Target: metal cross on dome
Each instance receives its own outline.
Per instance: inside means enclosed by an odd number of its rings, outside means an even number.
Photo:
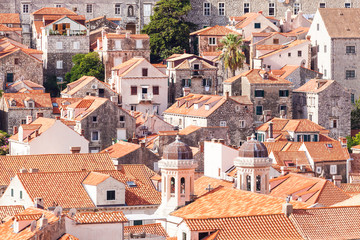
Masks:
[[[214,189],[214,187],[213,189],[209,183],[208,188],[205,189],[209,191],[207,192],[209,192]]]

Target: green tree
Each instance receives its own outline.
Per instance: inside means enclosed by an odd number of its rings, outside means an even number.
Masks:
[[[55,75],[51,75],[46,77],[46,81],[44,83],[45,91],[51,95],[52,97],[56,97],[59,96],[60,92],[59,86],[57,82],[57,79]]]
[[[359,99],[355,101],[354,109],[352,110],[351,115],[351,128],[354,129],[360,129],[360,99]]]
[[[193,24],[184,20],[184,18],[191,9],[190,0],[161,0],[154,6],[154,13],[149,24],[144,26],[142,33],[148,34],[150,37],[151,59],[153,62],[166,58],[174,53],[181,53],[185,51],[189,51],[189,44],[190,32],[196,26]]]
[[[94,52],[91,52],[87,54],[77,54],[73,56],[72,61],[74,64],[70,72],[66,73],[65,78],[66,82],[69,83],[77,80],[83,76],[93,76],[102,81],[104,81],[104,66],[99,57],[98,53]]]
[[[226,69],[230,70],[232,76],[235,76],[235,71],[242,68],[245,60],[245,56],[242,51],[245,47],[244,47],[242,38],[240,36],[233,34],[228,34],[228,35],[221,39],[220,42],[221,46],[217,49],[222,51],[220,58],[222,61]]]

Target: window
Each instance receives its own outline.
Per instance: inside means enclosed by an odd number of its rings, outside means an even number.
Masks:
[[[355,46],[346,46],[346,53],[349,54],[355,54]]]
[[[261,23],[254,23],[254,28],[256,29],[260,29],[261,27]]]
[[[73,49],[80,49],[80,42],[78,41],[74,42],[73,43]]]
[[[321,174],[322,170],[322,168],[318,166],[316,168],[316,173]]]
[[[93,12],[93,8],[92,4],[87,4],[86,7],[86,12],[88,13],[92,13]]]
[[[263,107],[261,106],[256,106],[256,115],[262,115],[263,111]]]
[[[182,87],[191,87],[191,79],[182,79]]]
[[[327,75],[327,71],[328,70],[324,69],[324,74],[325,78]]]
[[[143,41],[141,40],[136,40],[136,48],[139,49],[143,48]]]
[[[351,8],[351,3],[345,3],[345,8]]]
[[[11,189],[11,197],[14,197],[14,189]]]
[[[302,51],[298,51],[298,57],[302,57]]]
[[[97,131],[93,131],[91,134],[91,140],[94,141],[99,141],[99,132]]]
[[[180,183],[180,192],[181,194],[185,194],[185,179],[186,178],[182,177]]]
[[[337,165],[330,165],[330,174],[337,174]]]
[[[137,95],[137,86],[131,86],[131,95]]]
[[[61,8],[63,6],[60,4],[55,4],[56,9],[57,8]]]
[[[14,60],[14,64],[17,65],[19,64],[19,58],[15,58]]]
[[[143,225],[143,221],[141,220],[134,220],[134,225],[133,223],[134,226]]]
[[[61,60],[57,61],[56,62],[56,68],[59,69],[63,69],[63,61]]]
[[[279,90],[279,97],[288,97],[289,95],[289,90]]]
[[[136,111],[136,105],[130,105],[131,110],[130,108],[131,111]]]
[[[108,202],[110,200],[115,200],[115,190],[108,190],[107,193],[107,198]]]
[[[14,80],[14,74],[12,73],[7,73],[6,77],[6,81],[9,82],[13,82]]]
[[[23,4],[22,7],[22,13],[29,13],[29,4]]]
[[[303,141],[306,142],[310,142],[311,140],[311,135],[309,135],[305,134],[304,136],[303,134]]]
[[[63,82],[63,77],[56,77],[57,82]]]
[[[320,3],[319,6],[319,8],[325,8],[326,6],[326,4],[324,3]]]
[[[281,105],[280,108],[280,112],[283,111],[284,111],[285,115],[287,111],[287,106],[285,105]]]
[[[273,44],[279,44],[279,39],[273,39]]]
[[[291,52],[289,52],[288,55],[288,57],[291,57]]]
[[[148,76],[148,68],[142,68],[142,76]]]
[[[97,116],[93,116],[92,118],[92,122],[95,123],[97,122]]]
[[[337,128],[338,126],[338,124],[337,119],[333,119],[331,123],[332,128]]]
[[[256,138],[259,142],[263,142],[264,140],[264,134],[258,133],[257,135],[256,133]]]
[[[182,232],[182,240],[187,240],[187,236],[186,232]]]
[[[219,9],[219,16],[225,16],[225,3],[220,3],[218,4],[219,8],[218,11]]]
[[[317,31],[319,31],[319,27],[320,28],[318,23],[317,26]]]
[[[151,16],[151,12],[152,6],[151,4],[145,4],[143,5],[144,11],[144,17],[148,17]]]
[[[250,11],[250,3],[244,3],[244,14],[247,13],[251,12]]]
[[[129,7],[128,5],[128,16],[130,17],[134,16],[134,8],[131,4]]]
[[[313,135],[313,142],[318,142],[318,135]]]
[[[249,175],[246,176],[246,181],[247,191],[251,191],[251,176]]]
[[[297,15],[300,10],[300,3],[294,3],[293,8],[294,15]]]
[[[159,95],[159,86],[153,86],[153,95]]]
[[[216,40],[216,38],[214,37],[210,37],[209,40],[209,45],[217,45]]]
[[[328,52],[327,51],[327,45],[324,45],[324,53]]]
[[[255,90],[255,97],[264,97],[264,90]]]
[[[56,49],[63,49],[63,45],[62,42],[56,42]]]
[[[275,14],[275,3],[271,2],[269,4],[269,16],[274,16]]]
[[[121,49],[121,40],[115,40],[115,49]]]
[[[352,92],[351,97],[351,103],[354,104],[355,102],[355,96]]]
[[[260,193],[261,189],[261,177],[262,176],[258,175],[256,177],[256,191],[259,191]]]
[[[226,121],[220,121],[220,127],[226,127]]]
[[[240,120],[239,123],[240,128],[245,128],[245,121],[244,120]]]
[[[119,4],[115,4],[115,13],[116,15],[120,15],[121,13],[121,4],[117,3]]]
[[[348,79],[355,78],[355,70],[346,70],[346,79]]]
[[[34,107],[34,103],[32,101],[27,103],[28,107],[29,108],[33,108]]]
[[[203,15],[206,16],[210,16],[211,12],[210,7],[211,6],[210,3],[206,2],[203,4]]]
[[[22,199],[23,198],[22,191],[20,191],[20,199]]]
[[[212,83],[212,80],[210,79],[203,79],[202,85],[205,87],[211,87]]]
[[[120,123],[121,122],[124,122],[125,120],[125,116],[123,115],[122,114],[119,118]]]

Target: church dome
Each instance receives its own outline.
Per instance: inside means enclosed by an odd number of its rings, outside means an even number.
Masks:
[[[180,140],[179,136],[177,134],[176,140],[172,143],[168,145],[164,148],[163,155],[163,159],[178,160],[186,160],[193,159],[193,156],[192,151],[189,146],[181,141]]]
[[[266,147],[263,143],[258,141],[255,139],[255,135],[254,134],[250,137],[252,138],[246,142],[240,147],[239,152],[239,157],[250,158],[267,158],[268,156],[268,152]]]

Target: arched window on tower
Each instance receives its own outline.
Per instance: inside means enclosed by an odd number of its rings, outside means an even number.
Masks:
[[[175,193],[175,178],[173,177],[171,177],[170,182],[171,193]]]
[[[246,181],[247,191],[251,191],[251,176],[249,175],[246,176]]]
[[[259,191],[260,193],[261,189],[261,177],[262,176],[258,175],[256,177],[256,191]]]
[[[182,177],[180,182],[181,182],[180,188],[180,192],[181,194],[185,194],[185,179],[186,178]]]

